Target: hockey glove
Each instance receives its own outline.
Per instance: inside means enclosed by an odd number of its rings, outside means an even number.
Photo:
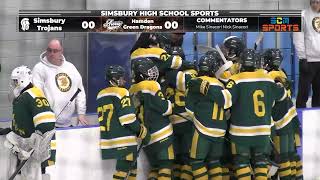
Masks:
[[[142,145],[147,145],[150,141],[151,137],[149,132],[146,127],[142,124],[140,124],[140,131],[138,136],[139,137],[137,138],[142,140]]]

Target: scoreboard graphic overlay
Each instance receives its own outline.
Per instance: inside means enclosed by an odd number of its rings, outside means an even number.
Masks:
[[[301,11],[294,10],[278,11],[273,11],[269,10],[265,11],[249,11],[231,10],[227,11],[223,10],[96,10],[74,11],[20,10],[17,19],[17,30],[20,32],[177,32],[224,32],[228,31],[235,32],[297,32],[301,31]]]

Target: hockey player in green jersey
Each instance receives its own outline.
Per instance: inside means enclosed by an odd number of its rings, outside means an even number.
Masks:
[[[151,135],[151,141],[143,148],[146,154],[152,169],[149,175],[148,179],[171,180],[172,178],[172,167],[175,156],[173,146],[173,128],[168,117],[172,112],[172,105],[170,101],[165,99],[164,95],[158,82],[159,72],[157,66],[148,58],[140,58],[133,61],[132,62],[133,77],[136,83],[131,86],[130,91],[134,98],[135,104],[138,110],[138,117],[148,129]]]
[[[290,83],[285,73],[279,68],[283,58],[280,49],[267,49],[263,55],[265,69],[266,69],[271,77],[277,82],[282,83],[288,92],[288,95],[284,101],[276,102],[272,110],[272,116],[275,123],[276,134],[273,138],[274,143],[276,148],[279,153],[278,161],[280,168],[278,174],[281,179],[289,179],[296,178],[296,165],[295,158],[297,157],[294,138],[295,138],[295,132],[299,131],[300,122],[299,122],[296,109],[291,99],[290,92]],[[301,169],[302,172],[302,166]]]
[[[221,159],[225,147],[224,143],[225,139],[224,138],[227,127],[227,122],[225,117],[224,110],[230,107],[231,103],[231,97],[225,89],[223,84],[219,80],[215,78],[216,71],[220,68],[223,63],[218,51],[214,51],[213,55],[201,57],[198,67],[199,67],[199,77],[193,79],[189,82],[186,100],[186,109],[193,117],[194,128],[190,152],[191,163],[194,179],[197,180],[209,179],[214,180],[222,179],[222,170]]]
[[[136,169],[129,169],[132,167],[136,167],[136,164],[132,164],[137,157],[137,151],[138,139],[142,139],[142,144],[147,144],[150,139],[150,135],[144,125],[140,123],[135,114],[135,108],[130,96],[128,90],[124,88],[125,84],[125,71],[121,66],[115,65],[107,68],[106,75],[108,86],[100,91],[97,96],[97,102],[98,106],[97,110],[100,125],[101,139],[100,145],[102,153],[102,159],[117,159],[116,171],[113,175],[113,180],[124,180],[126,177],[129,171],[131,171],[129,178],[131,180],[136,179]]]
[[[11,86],[13,90],[14,99],[12,104],[13,106],[13,112],[12,131],[6,136],[5,147],[11,149],[13,153],[15,153],[20,161],[29,159],[28,161],[21,170],[21,174],[22,178],[30,180],[42,180],[41,169],[41,163],[50,157],[50,141],[54,134],[55,130],[54,128],[56,119],[55,115],[52,111],[48,102],[42,91],[38,88],[33,86],[31,82],[32,77],[31,70],[25,66],[21,66],[13,69],[11,76]]]
[[[241,67],[241,73],[232,76],[226,86],[229,91],[229,95],[232,101],[231,114],[231,123],[229,131],[230,137],[232,144],[232,153],[234,156],[235,173],[237,178],[244,180],[250,180],[251,176],[250,161],[253,161],[252,166],[254,170],[254,177],[258,180],[267,180],[267,171],[268,171],[266,159],[269,153],[270,149],[271,121],[272,108],[274,101],[281,101],[285,99],[287,95],[286,90],[281,86],[276,84],[272,78],[266,73],[262,71],[255,71],[256,55],[253,49],[247,49],[242,52],[240,57]]]
[[[192,172],[191,167],[189,161],[189,150],[191,142],[192,134],[192,129],[193,123],[189,120],[193,118],[189,116],[185,109],[185,95],[188,82],[193,78],[197,76],[197,72],[195,67],[180,71],[172,70],[167,72],[165,77],[167,86],[166,91],[166,96],[173,104],[173,113],[169,117],[170,120],[173,126],[174,138],[174,144],[176,156],[175,164],[173,170],[174,175],[175,179],[192,180]]]

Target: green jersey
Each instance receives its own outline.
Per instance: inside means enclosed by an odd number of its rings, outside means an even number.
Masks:
[[[186,110],[194,116],[193,121],[196,128],[200,133],[210,138],[224,137],[227,127],[227,123],[226,119],[224,115],[224,109],[230,108],[229,107],[230,102],[231,98],[227,96],[225,91],[224,86],[220,81],[215,78],[204,76],[192,79],[189,84],[186,103]]]
[[[242,72],[231,77],[226,87],[228,88],[231,98],[232,102],[231,115],[231,123],[229,132],[232,138],[239,137],[266,136],[270,136],[271,132],[272,107],[275,101],[281,101],[285,99],[287,95],[286,90],[275,83],[271,76],[263,71],[258,71],[254,72]],[[242,141],[244,140],[242,137]]]
[[[55,115],[51,109],[49,104],[43,93],[40,89],[36,87],[32,87],[23,92],[21,95],[14,99],[13,104],[13,116],[12,129],[15,133],[24,138],[28,138],[37,130],[43,133],[53,130],[55,126],[56,119]]]
[[[182,132],[185,132],[186,129],[184,129],[185,125],[185,123],[192,123],[187,119],[192,119],[186,111],[185,108],[185,95],[187,84],[195,75],[196,72],[189,72],[192,71],[196,71],[194,70],[190,70],[186,71],[168,71],[165,78],[168,84],[168,86],[166,89],[166,97],[174,104],[173,109],[173,113],[169,117],[170,120],[173,125],[175,130],[181,129]]]
[[[297,120],[297,113],[296,108],[293,103],[290,96],[290,93],[288,93],[287,97],[282,101],[278,102],[276,102],[272,110],[272,117],[274,121],[275,125],[276,132],[278,135],[290,132],[294,129],[296,118]],[[283,71],[272,71],[268,73],[274,80],[279,79],[283,79],[284,82],[287,78]],[[288,92],[290,92],[290,91],[288,88]]]
[[[98,114],[98,118],[100,125],[101,138],[100,145],[102,152],[102,159],[111,159],[121,157],[129,154],[132,152],[136,151],[137,141],[137,135],[140,131],[140,123],[136,118],[134,105],[133,105],[127,89],[119,87],[107,87],[99,92],[97,96],[97,102],[98,106],[97,110]]]
[[[131,86],[130,92],[134,97],[140,103],[138,107],[138,117],[144,124],[149,131],[151,135],[151,139],[148,146],[159,146],[160,149],[172,143],[172,139],[173,129],[168,117],[172,112],[172,106],[170,101],[165,99],[160,86],[158,82],[154,81],[145,80]]]

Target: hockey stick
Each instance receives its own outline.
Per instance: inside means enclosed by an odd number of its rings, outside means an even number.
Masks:
[[[14,173],[10,176],[9,180],[13,180],[16,176],[21,170],[30,158],[32,155],[34,151],[34,149],[30,150],[32,151],[28,159],[27,160],[23,160],[19,165]],[[82,90],[78,88],[74,95],[73,95],[69,101],[60,112],[56,117],[57,120],[58,118],[68,105],[70,105],[75,98],[81,91]]]
[[[254,50],[256,51],[258,46],[261,42],[263,40],[264,34],[263,32],[260,32],[255,42],[254,46]]]
[[[58,118],[65,109],[68,105],[69,106],[76,97],[81,91],[81,90],[82,89],[78,88],[74,95],[73,95],[69,101],[63,108],[57,116],[57,120]]]
[[[34,149],[30,150],[32,151],[28,159],[21,161],[15,172],[12,174],[8,180],[13,180],[16,176],[21,170],[28,161],[30,158],[30,156],[32,156],[34,152]]]

